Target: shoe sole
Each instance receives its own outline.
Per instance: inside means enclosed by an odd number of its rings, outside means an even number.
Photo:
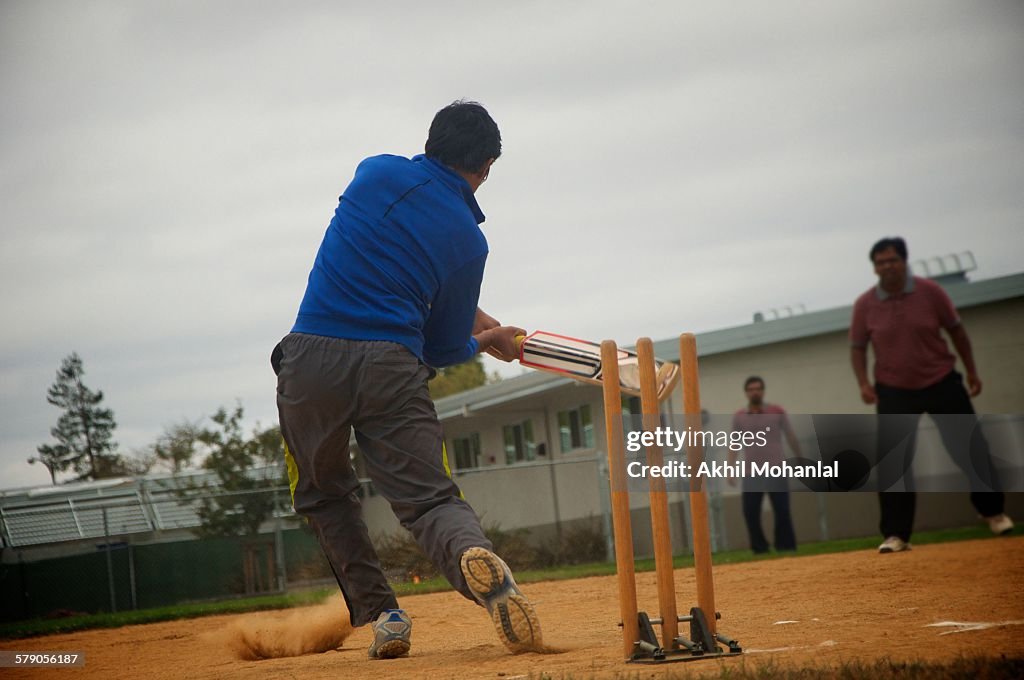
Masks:
[[[383,643],[376,649],[374,658],[381,659],[387,659],[400,657],[408,654],[411,647],[410,642],[402,639],[394,639]]]
[[[507,581],[504,565],[494,553],[482,548],[471,548],[462,555],[461,569],[473,594],[484,604],[490,614],[495,630],[503,644],[512,652],[533,651],[539,650],[542,645],[539,620],[533,607],[512,582]]]

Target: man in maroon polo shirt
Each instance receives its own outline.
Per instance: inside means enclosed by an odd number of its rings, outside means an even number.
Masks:
[[[916,429],[920,414],[975,414],[970,397],[977,396],[983,387],[974,362],[970,341],[950,298],[938,283],[909,274],[907,263],[907,246],[902,238],[882,238],[869,252],[879,283],[856,299],[849,333],[852,364],[864,403],[876,405],[877,413],[888,415],[879,419],[878,445],[880,490],[887,488],[902,475],[906,492],[879,492],[880,530],[885,539],[878,549],[881,554],[909,550],[916,502],[910,470]],[[956,439],[950,419],[934,419],[946,448],[958,466],[970,474],[974,468],[981,467],[984,478],[995,488],[987,442],[981,432],[976,430],[968,447],[952,445]],[[1015,525],[1004,513],[1004,494],[998,491],[972,491],[970,497],[973,506],[996,534],[1009,534]],[[942,336],[943,329],[948,334],[967,371],[967,389],[955,366],[956,360]],[[867,373],[867,344],[871,344],[875,358],[873,386]],[[888,414],[906,414],[908,418],[898,418]]]

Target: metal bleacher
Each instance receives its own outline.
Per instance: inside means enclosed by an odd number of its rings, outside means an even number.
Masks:
[[[217,492],[216,477],[208,473],[191,473],[183,476],[157,476],[96,481],[41,488],[6,491],[0,494],[0,544],[4,547],[22,547],[151,532],[195,528],[202,524],[196,510],[200,497],[182,495],[182,489],[201,488],[205,495]]]

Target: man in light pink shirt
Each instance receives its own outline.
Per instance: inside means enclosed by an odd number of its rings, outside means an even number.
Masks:
[[[881,490],[903,477],[906,492],[879,492],[881,534],[885,539],[878,549],[882,554],[909,550],[916,502],[910,467],[914,451],[914,438],[920,414],[975,414],[970,398],[981,393],[982,383],[977,372],[969,339],[951,300],[942,287],[932,281],[910,275],[907,265],[907,249],[903,238],[888,238],[878,241],[869,252],[879,283],[856,299],[849,333],[852,365],[864,403],[875,404],[880,416],[878,438],[878,471]],[[976,466],[990,473],[992,468],[987,443],[980,431],[976,431],[969,447],[952,445],[956,439],[950,419],[934,418],[946,448],[958,466],[970,475]],[[1004,495],[999,491],[971,492],[971,502],[995,534],[1011,533],[1014,524],[1004,513]],[[956,360],[941,333],[947,332],[967,371],[967,389],[955,368]],[[867,348],[870,343],[874,356],[874,385],[867,377]],[[898,446],[905,440],[909,445],[903,450]],[[906,419],[891,414],[906,414]]]
[[[744,453],[748,471],[752,463],[777,465],[783,462],[783,448],[782,439],[783,433],[795,455],[800,456],[800,448],[785,411],[781,406],[764,402],[765,384],[763,378],[752,376],[745,381],[744,389],[748,402],[747,406],[734,414],[732,427],[735,432],[765,432],[765,446],[747,446]],[[796,551],[797,545],[790,510],[788,484],[786,478],[755,480],[743,477],[742,507],[752,550],[756,554],[767,553],[770,547],[761,525],[761,510],[764,495],[767,491],[774,515],[774,538],[776,551]],[[730,447],[729,456],[730,465],[736,464],[737,454]],[[728,477],[729,485],[735,485],[734,478]]]

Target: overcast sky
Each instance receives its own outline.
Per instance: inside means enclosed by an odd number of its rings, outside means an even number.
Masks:
[[[658,338],[749,323],[753,312],[803,303],[811,311],[847,304],[873,281],[866,250],[881,235],[905,235],[913,259],[971,250],[979,262],[975,280],[1024,271],[1024,3],[1011,1],[649,3],[323,2],[6,2],[0,3],[0,229],[0,318],[0,488],[50,483],[45,468],[27,465],[60,413],[44,399],[62,358],[75,350],[84,358],[87,385],[102,391],[119,424],[115,437],[126,454],[153,441],[168,423],[201,418],[240,399],[251,425],[277,422],[269,350],[290,329],[319,240],[356,165],[369,154],[419,154],[434,112],[456,98],[474,98],[487,106],[502,130],[504,152],[479,194],[491,250],[480,305],[506,323],[594,339]]]

